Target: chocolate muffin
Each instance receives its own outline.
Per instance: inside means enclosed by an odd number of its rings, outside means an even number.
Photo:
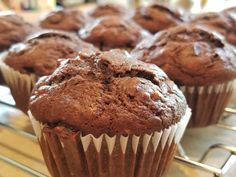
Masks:
[[[175,26],[183,22],[183,20],[179,11],[169,6],[158,4],[152,4],[152,5],[140,7],[137,8],[135,14],[133,18],[135,22],[136,22],[144,28],[151,32],[151,33],[155,33],[162,30]]]
[[[201,127],[217,123],[221,116],[232,92],[234,88],[233,81],[236,77],[236,55],[232,49],[232,47],[222,41],[212,33],[200,27],[192,25],[183,25],[174,27],[156,34],[151,40],[143,40],[132,52],[133,57],[139,60],[155,64],[163,69],[171,79],[175,81],[183,90],[189,105],[193,112],[190,124],[191,127]]]
[[[2,11],[4,12],[0,12],[0,52],[6,49],[7,49],[13,44],[23,41],[26,37],[27,36],[35,30],[35,27],[32,25],[28,23],[20,16],[12,12],[8,12]]]
[[[79,10],[65,9],[61,9],[59,10],[53,11],[48,14],[45,18],[40,21],[40,26],[44,28],[62,30],[76,32],[82,27],[83,27],[86,22],[88,19],[88,17],[80,11]]]
[[[37,134],[46,163],[50,172],[53,177],[68,177],[68,174],[72,174],[76,177],[114,176],[119,177],[141,176],[143,177],[147,175],[161,177],[165,171],[166,164],[168,164],[175,149],[178,138],[182,133],[190,115],[185,99],[183,95],[173,82],[169,80],[165,73],[155,66],[131,59],[127,52],[120,50],[111,50],[110,52],[98,53],[91,55],[80,53],[77,58],[63,61],[58,69],[51,75],[40,79],[33,91],[30,103],[31,119]]]
[[[227,16],[228,16],[231,22],[231,26],[232,26],[230,30],[230,31],[231,32],[226,35],[227,39],[227,41],[234,45],[235,47],[236,45],[236,7],[232,7],[227,9],[226,9],[221,13],[223,13]]]
[[[77,52],[82,51],[89,53],[93,53],[93,51],[99,51],[90,44],[84,42],[74,35],[63,32],[51,31],[44,31],[44,32],[37,34],[29,39],[22,43],[17,44],[11,47],[9,51],[4,58],[1,67],[6,81],[11,90],[14,99],[18,108],[25,112],[28,110],[28,102],[31,91],[34,84],[38,77],[51,74],[57,67],[59,63],[57,59],[64,58],[73,57],[77,55]]]
[[[218,33],[224,37],[226,41],[234,45],[236,45],[236,23],[231,16],[226,13],[220,12],[221,13],[214,12],[210,12],[208,13],[204,13],[199,15],[195,17],[191,20],[191,23],[204,26],[205,27]]]
[[[234,30],[234,33],[231,33],[227,35],[227,41],[228,41],[235,46],[236,46],[236,7],[233,7],[225,9],[222,13],[224,13],[229,16],[229,17],[231,20],[233,25],[232,30]],[[236,95],[236,90],[235,88],[233,96],[231,97],[229,105],[233,107],[235,107],[236,105],[235,101]]]
[[[129,10],[122,6],[118,4],[102,4],[97,6],[89,12],[90,16],[97,18],[97,17],[108,16],[125,16],[131,13],[129,12],[133,10]]]
[[[106,16],[108,17],[103,17],[95,20],[89,23],[83,28],[82,27],[79,33],[80,38],[95,45],[96,46],[101,50],[107,50],[116,48],[120,48],[129,50],[135,47],[137,43],[141,41],[144,37],[149,36],[148,32],[144,30],[134,22],[132,20],[126,19],[121,18],[116,16]]]
[[[230,13],[232,15],[236,13],[236,6],[232,6],[234,7],[227,8],[223,10],[223,12]],[[235,17],[234,16],[234,18],[235,18]]]

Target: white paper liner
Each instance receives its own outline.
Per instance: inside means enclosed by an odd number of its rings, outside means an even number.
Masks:
[[[234,80],[222,84],[207,86],[183,86],[179,88],[183,91],[183,92],[186,98],[190,108],[192,109],[192,117],[189,124],[189,127],[204,127],[210,125],[216,124],[220,119],[224,111],[224,110],[228,103],[230,98],[232,97],[233,92],[236,88],[236,81]]]
[[[165,130],[160,132],[155,132],[151,135],[147,134],[143,135],[142,146],[145,154],[147,147],[150,142],[153,146],[155,150],[156,149],[161,139],[161,143],[162,149],[166,146],[166,144],[170,145],[173,140],[177,145],[179,143],[182,137],[191,115],[191,109],[189,108],[188,107],[186,113],[183,117],[177,124],[173,125],[167,129],[163,129]],[[83,145],[84,151],[86,151],[90,143],[93,142],[96,148],[97,152],[100,152],[101,147],[103,139],[106,142],[109,148],[109,152],[113,152],[112,151],[114,147],[116,136],[111,137],[107,134],[103,134],[97,138],[90,134],[84,136],[83,137],[81,133],[80,136]],[[35,133],[39,140],[39,142],[42,137],[42,130],[44,126],[43,124],[42,124],[34,118],[30,111],[28,113]],[[133,135],[129,135],[132,136],[132,147],[135,154],[137,151],[137,147],[139,143],[140,136]],[[123,152],[125,153],[125,148],[126,150],[127,144],[128,136],[120,136],[120,141]]]
[[[203,90],[207,89],[207,90],[209,94],[214,92],[215,93],[228,92],[233,91],[236,87],[236,81],[234,80],[232,81],[230,81],[226,83],[216,85],[206,86],[181,86],[180,88],[183,92],[187,92],[186,91],[188,88],[189,92],[194,93],[195,90],[197,90],[199,94],[202,94],[203,92]]]
[[[98,137],[94,137],[91,133],[85,136],[79,133],[78,139],[75,140],[81,142],[81,144],[86,161],[87,159],[88,172],[91,177],[94,177],[94,173],[90,169],[96,168],[95,171],[104,170],[103,165],[99,166],[99,162],[95,161],[91,157],[91,153],[97,156],[100,160],[103,159],[101,163],[108,163],[112,166],[107,167],[109,174],[113,174],[114,170],[118,169],[109,163],[117,163],[113,158],[115,158],[117,154],[117,149],[120,149],[120,156],[123,157],[124,162],[121,164],[134,164],[139,167],[138,172],[134,165],[129,168],[130,175],[134,173],[141,173],[135,176],[142,176],[146,173],[154,173],[150,171],[154,171],[156,174],[161,173],[160,175],[164,173],[164,167],[161,161],[165,161],[173,159],[168,156],[168,152],[173,155],[175,154],[172,154],[175,149],[176,144],[180,141],[188,122],[191,115],[191,110],[188,108],[185,115],[183,117],[180,122],[160,132],[155,132],[151,134],[146,134],[139,136],[134,135],[124,136],[115,136],[111,137],[106,134],[102,134],[102,135]],[[61,138],[54,134],[48,133],[41,130],[44,130],[44,125],[35,120],[35,119],[29,111],[29,116],[31,120],[35,133],[39,140],[40,144],[48,143],[48,146],[52,154],[51,157],[58,158],[56,154],[60,155],[61,159],[66,159],[66,154],[55,152],[53,152],[59,149],[67,152],[68,146],[62,141],[67,141],[67,139]],[[62,170],[57,172],[63,177],[67,177],[63,175],[67,173],[71,169],[61,169],[62,162],[56,164],[57,168]],[[57,142],[58,141],[56,148],[50,147],[51,143],[53,144],[55,138]],[[104,156],[105,151],[104,147],[107,147],[107,155]],[[54,168],[51,163],[48,168],[50,169]],[[128,156],[131,161],[126,162]],[[159,166],[163,166],[163,169],[158,169]],[[154,160],[157,156],[159,160]],[[67,164],[71,163],[71,159],[67,163]],[[144,167],[148,164],[148,168]],[[48,137],[55,137],[52,139]],[[147,160],[151,162],[146,163]],[[50,160],[47,159],[46,162]],[[148,172],[143,172],[146,170]],[[153,170],[151,170],[151,166]],[[57,146],[61,147],[59,148]]]
[[[28,110],[28,101],[33,87],[36,81],[36,75],[32,74],[28,75],[29,74],[23,74],[18,71],[15,70],[4,63],[4,60],[8,53],[9,52],[2,52],[0,56],[0,69],[2,73],[4,79],[6,83],[10,89],[13,97],[16,103],[16,106],[24,112],[27,112]]]

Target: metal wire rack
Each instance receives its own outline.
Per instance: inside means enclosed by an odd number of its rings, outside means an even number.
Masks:
[[[178,146],[178,150],[177,154],[174,159],[176,162],[184,165],[198,170],[207,172],[211,174],[215,177],[225,177],[225,174],[232,168],[236,161],[236,147],[228,145],[222,144],[215,144],[209,147],[206,152],[205,151],[199,161],[195,161],[190,158],[186,153],[183,147],[182,147],[180,143]],[[17,159],[13,159],[6,156],[0,152],[0,161],[1,161],[17,168],[29,174],[30,175],[37,177],[48,177],[47,175],[40,172],[22,163],[17,161]],[[228,152],[229,156],[225,157],[225,161],[222,164],[221,168],[217,168],[206,164],[205,162],[213,151],[216,151],[214,150],[219,150]],[[36,136],[23,130],[19,129],[7,124],[7,123],[0,122],[0,130],[4,129],[18,135],[25,137],[28,141],[32,141],[37,142],[37,140]],[[233,131],[236,133],[236,126],[228,125],[222,122],[219,122],[215,127],[222,128]],[[15,105],[4,100],[0,100],[0,104],[10,107],[15,108]],[[229,114],[235,114],[236,116],[236,109],[231,108],[227,108],[226,107],[225,112]],[[1,87],[0,85],[0,89],[1,91]]]

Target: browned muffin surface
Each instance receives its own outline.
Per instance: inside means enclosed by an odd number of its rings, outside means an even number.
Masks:
[[[144,28],[153,33],[175,26],[179,24],[183,21],[181,18],[181,14],[176,10],[170,7],[163,5],[157,4],[153,4],[145,7],[140,7],[136,9],[136,12],[133,18],[136,22]]]
[[[131,49],[135,47],[138,42],[144,37],[149,35],[149,33],[143,29],[131,20],[127,19],[125,19],[115,16],[106,16],[108,17],[103,17],[95,20],[89,23],[83,28],[79,31],[80,38],[84,40],[93,44],[102,50],[107,50],[116,48]]]
[[[236,13],[236,6],[234,6],[223,10],[223,12]]]
[[[35,30],[35,27],[32,25],[24,21],[24,19],[16,14],[15,14],[11,12],[6,12],[2,11],[4,12],[0,12],[0,51],[4,50],[8,48],[13,44],[23,41],[26,37],[28,35]]]
[[[45,28],[62,30],[69,31],[76,31],[80,29],[86,23],[88,19],[88,17],[80,11],[79,10],[65,9],[61,9],[59,10],[50,12],[44,19],[42,19],[40,23],[41,27]]]
[[[227,44],[223,42],[216,36],[208,31],[197,26],[187,25],[182,25],[161,32],[150,39],[142,41],[133,51],[132,54],[135,58],[146,62],[155,64],[163,69],[171,79],[180,85],[209,85],[222,83],[234,79],[236,76],[236,56],[231,47]]]
[[[57,67],[59,63],[57,59],[63,58],[67,58],[71,57],[76,56],[79,51],[83,51],[86,52],[91,53],[98,50],[90,44],[84,42],[80,40],[74,35],[68,33],[56,31],[44,31],[46,32],[39,33],[22,43],[17,44],[11,47],[7,56],[5,60],[4,59],[5,63],[19,72],[28,74],[33,73],[39,76],[48,75],[52,73]]]
[[[197,16],[191,20],[191,23],[199,25],[201,25],[204,27],[209,28],[209,30],[212,30],[219,33],[220,34],[224,37],[226,41],[234,45],[236,45],[236,19],[233,20],[233,17],[229,16],[230,12],[226,13],[222,12],[220,13],[214,12],[210,12],[208,13],[204,13]]]
[[[227,37],[226,39],[227,41],[235,46],[236,46],[236,7],[232,7],[227,9],[226,9],[221,13],[223,13],[229,17],[231,24],[230,32],[227,33],[226,37]]]
[[[119,50],[115,50],[107,52],[89,55],[81,53],[77,58],[63,61],[58,69],[52,75],[44,77],[37,83],[31,98],[30,109],[34,117],[41,122],[49,124],[51,126],[63,125],[75,131],[80,131],[84,134],[92,134],[96,136],[106,133],[111,136],[119,134],[127,135],[128,134],[137,134],[150,133],[154,131],[160,131],[178,122],[185,113],[186,107],[186,103],[185,98],[173,82],[169,80],[164,72],[154,65],[146,64],[140,61],[132,60],[127,52]]]
[[[89,14],[90,14],[90,16],[94,17],[111,16],[124,16],[128,14],[128,9],[127,9],[124,7],[118,4],[101,4],[103,5],[99,5],[94,8]]]

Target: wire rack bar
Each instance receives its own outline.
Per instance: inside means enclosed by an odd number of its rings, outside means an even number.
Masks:
[[[192,168],[207,172],[212,174],[218,177],[222,177],[222,170],[208,165],[202,163],[187,159],[183,158],[184,157],[175,156],[174,160],[177,162],[178,162]]]
[[[15,108],[15,105],[13,104],[8,103],[4,101],[0,100],[0,104],[2,104],[9,107],[14,108]]]
[[[230,155],[226,161],[225,164],[224,163],[221,169],[222,169],[222,174],[224,177],[227,173],[232,167],[235,163],[236,161],[236,156],[234,155]]]
[[[230,108],[225,108],[225,112],[232,114],[236,114],[236,109]]]
[[[180,156],[183,158],[188,160],[189,158],[186,153],[184,149],[181,144],[177,144],[177,150]]]
[[[39,177],[48,177],[48,176],[37,171],[21,163],[7,157],[2,155],[0,155],[0,160],[8,164],[18,168],[32,175],[32,176]]]
[[[236,155],[236,147],[222,144],[215,144],[211,146],[210,146],[206,152],[204,153],[202,157],[199,161],[199,162],[204,163],[209,155],[211,151],[215,150],[216,149],[220,149],[228,152],[233,155]]]
[[[35,135],[31,135],[33,134],[27,132],[13,127],[7,124],[0,122],[0,127],[2,127],[2,128],[10,130],[10,131],[15,133],[19,135],[21,135],[25,137],[31,139],[29,140],[37,141],[37,139]]]
[[[180,155],[181,156],[175,156],[174,160],[177,162],[192,168],[207,172],[212,174],[216,177],[224,177],[225,174],[231,169],[233,165],[236,161],[236,147],[226,145],[222,144],[217,144],[210,147],[209,148],[203,155],[199,162],[191,160],[185,152],[183,147],[179,143],[178,147],[178,151]],[[208,157],[210,152],[215,149],[221,149],[229,152],[230,154],[229,156],[223,164],[221,168],[219,168],[213,167],[203,163]],[[0,160],[6,163],[16,167],[36,177],[48,177],[48,176],[37,171],[13,159],[11,159],[5,156],[0,154]],[[37,141],[37,140],[36,136],[24,131],[13,127],[7,124],[3,123],[0,122],[0,127],[6,129],[31,140],[33,141]],[[231,130],[236,131],[236,127],[231,126],[221,122],[217,123],[217,127],[223,128]],[[226,112],[230,114],[236,114],[236,109],[230,108],[226,108],[225,111]],[[0,100],[0,104],[3,104],[10,107],[15,108],[15,105],[11,104],[5,102]]]
[[[215,125],[218,126],[216,127],[223,128],[229,130],[236,131],[236,126],[231,126],[221,122]]]
[[[2,148],[2,147],[9,150],[10,151],[15,153],[13,154],[17,154],[22,156],[35,162],[39,163],[43,165],[45,165],[45,164],[44,160],[40,159],[40,158],[35,156],[32,154],[26,153],[28,152],[23,152],[16,147],[13,147],[7,144],[5,144],[1,142],[0,144],[0,148]]]
[[[183,157],[178,156],[174,156],[176,161],[188,166],[192,168],[198,169],[203,171],[211,173],[216,177],[224,177],[227,173],[233,166],[236,162],[236,147],[222,144],[215,144],[211,146],[207,149],[207,150],[203,155],[199,161],[199,162],[194,161],[189,158],[186,154],[182,146],[180,145],[177,147],[181,149],[178,149],[178,151],[183,151],[182,153],[178,153]],[[230,153],[230,154],[224,162],[220,169],[215,167],[214,167],[204,164],[204,163],[207,159],[210,153],[216,149],[218,149],[226,151]]]

